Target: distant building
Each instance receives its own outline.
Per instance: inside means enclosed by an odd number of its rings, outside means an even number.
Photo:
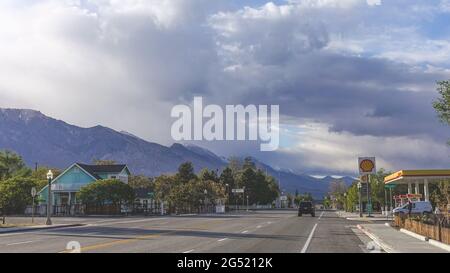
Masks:
[[[81,187],[85,186],[99,180],[112,179],[117,179],[123,181],[124,183],[128,183],[128,179],[130,175],[130,171],[126,165],[119,164],[115,165],[88,165],[79,163],[75,163],[68,168],[52,181],[51,190],[52,188],[52,203],[56,206],[77,204],[76,193],[80,191]],[[40,197],[41,202],[46,203],[48,194],[48,186],[46,186],[38,193]]]

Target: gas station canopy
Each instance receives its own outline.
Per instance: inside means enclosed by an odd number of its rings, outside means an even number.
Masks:
[[[439,180],[450,179],[450,169],[445,170],[401,170],[392,174],[388,176],[384,179],[385,184],[391,184],[389,183],[398,184],[406,184],[417,181],[423,181],[428,180],[428,182],[432,182],[432,180]]]
[[[445,170],[401,170],[392,174],[388,176],[384,179],[385,184],[394,184],[398,185],[403,184],[408,184],[408,195],[413,194],[412,185],[415,184],[415,189],[414,191],[415,195],[421,195],[420,185],[423,184],[423,192],[424,200],[427,201],[429,200],[429,183],[437,182],[445,180],[450,180],[450,169]]]

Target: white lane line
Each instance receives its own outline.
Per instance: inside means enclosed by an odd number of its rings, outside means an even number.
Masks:
[[[163,218],[151,218],[153,219],[148,219],[130,220],[126,221],[108,222],[104,222],[97,224],[90,224],[90,226],[104,226],[108,225],[125,224],[135,223],[148,222],[155,221],[165,219]]]
[[[315,231],[318,225],[317,223],[316,223],[313,228],[304,246],[301,251],[301,253],[306,253],[307,250],[310,244]]]
[[[322,212],[318,219],[319,221],[321,219],[324,214],[324,212]]]
[[[6,246],[10,246],[17,245],[26,244],[34,242],[35,241],[25,241],[23,242],[11,243],[6,245]]]
[[[263,227],[261,226],[263,225],[258,225],[257,227],[258,229]]]
[[[250,232],[247,230],[240,232],[244,234]]]
[[[189,250],[182,253],[184,254],[190,253],[196,250],[194,249]]]
[[[228,240],[228,238],[224,238],[219,240],[218,241],[218,242],[222,242],[226,240]]]
[[[273,223],[269,221],[269,222],[266,223],[269,224],[269,225]]]

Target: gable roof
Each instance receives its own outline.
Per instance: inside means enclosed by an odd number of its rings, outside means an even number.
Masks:
[[[74,163],[54,179],[52,181],[52,185],[56,183],[60,177],[64,176],[66,172],[67,172],[74,167],[77,166],[84,172],[90,176],[95,180],[102,180],[102,178],[97,174],[100,173],[120,173],[125,169],[129,175],[131,173],[130,172],[127,166],[128,165],[123,164],[111,165],[90,165],[79,163]],[[39,194],[49,187],[46,185],[37,193]]]
[[[101,177],[97,174],[102,173],[120,173],[127,167],[125,164],[107,165],[89,165],[85,164],[77,163],[78,166],[83,169],[91,175],[95,177],[97,179],[101,179]]]

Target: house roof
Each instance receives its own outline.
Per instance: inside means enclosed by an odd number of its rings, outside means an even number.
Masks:
[[[89,165],[85,164],[77,163],[77,165],[86,171],[97,179],[101,179],[101,177],[97,174],[102,173],[119,173],[123,171],[126,167],[127,166],[123,164],[109,165]]]
[[[52,181],[52,185],[56,183],[60,177],[64,176],[66,172],[73,168],[75,166],[77,166],[81,168],[86,174],[90,175],[93,179],[98,180],[102,180],[102,179],[99,175],[99,174],[104,173],[114,173],[112,174],[120,173],[125,169],[129,175],[131,173],[130,172],[127,166],[128,165],[123,164],[107,165],[90,165],[79,163],[74,163],[53,180]],[[47,187],[48,189],[48,185],[45,185],[38,193],[38,194],[42,193]]]

